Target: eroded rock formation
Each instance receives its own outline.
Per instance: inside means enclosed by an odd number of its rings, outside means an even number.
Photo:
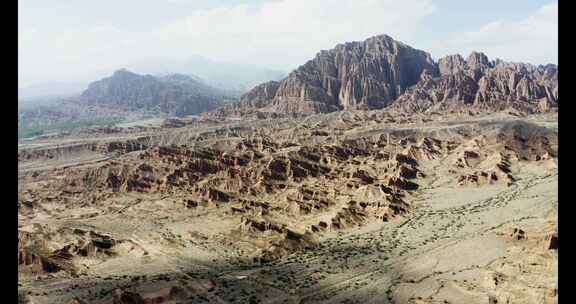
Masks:
[[[352,109],[378,109],[387,106],[402,94],[409,87],[417,83],[423,71],[428,71],[434,75],[438,73],[437,68],[429,54],[412,48],[385,35],[379,35],[360,42],[351,42],[337,45],[334,49],[321,51],[316,57],[295,70],[279,83],[269,82],[257,87],[242,97],[242,103],[229,109],[237,111],[239,108],[260,109],[264,112],[271,112],[289,114],[302,114],[321,113]],[[227,114],[225,110],[219,114]]]
[[[380,109],[391,105],[411,111],[421,111],[429,109],[458,108],[472,106],[479,109],[501,109],[512,107],[531,112],[546,112],[558,106],[558,67],[552,64],[538,66],[522,63],[512,63],[489,59],[484,53],[473,52],[465,59],[459,55],[451,55],[439,59],[437,63],[432,60],[429,54],[412,48],[385,35],[379,35],[363,41],[341,44],[330,50],[323,50],[313,59],[296,69],[281,81],[264,83],[243,96],[241,102],[222,108],[210,115],[223,116],[243,116],[253,114],[262,118],[283,114],[300,115],[355,109]]]
[[[473,52],[466,61],[459,55],[446,56],[438,60],[438,66],[440,73],[439,78],[429,74],[423,74],[419,82],[411,88],[395,102],[395,106],[413,111],[418,111],[430,109],[456,108],[466,105],[478,108],[497,110],[512,107],[533,112],[546,112],[558,106],[558,68],[554,65],[538,66],[522,63],[513,63],[503,62],[499,60],[489,61],[487,56],[482,53]]]

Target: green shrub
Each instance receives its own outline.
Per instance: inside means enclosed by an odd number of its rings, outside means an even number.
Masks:
[[[124,118],[118,117],[107,117],[105,118],[86,119],[80,120],[72,120],[45,125],[39,126],[28,126],[19,124],[18,131],[18,138],[29,138],[53,132],[57,132],[68,131],[76,129],[98,126],[111,125],[119,123],[125,120]]]

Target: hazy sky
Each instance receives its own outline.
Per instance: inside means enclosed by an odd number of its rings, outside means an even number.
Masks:
[[[18,0],[19,6],[19,59],[19,86],[48,81],[90,81],[97,75],[106,75],[121,66],[151,58],[185,59],[193,54],[219,61],[250,64],[288,71],[304,63],[322,49],[329,49],[341,42],[362,40],[376,34],[387,34],[416,48],[430,52],[435,59],[450,54],[459,53],[466,57],[472,50],[484,51],[491,59],[496,57],[510,61],[523,61],[536,64],[557,63],[558,56],[557,1],[535,0],[490,0],[478,1],[456,0],[98,0]]]

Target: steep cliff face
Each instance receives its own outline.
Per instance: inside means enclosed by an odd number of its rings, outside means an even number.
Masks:
[[[174,115],[190,115],[212,110],[220,106],[223,95],[220,91],[205,85],[187,76],[178,74],[160,77],[148,75],[140,75],[124,70],[118,70],[110,77],[91,83],[81,96],[81,100],[86,103],[107,106],[111,106],[131,110],[147,110],[158,111]]]
[[[403,93],[406,88],[416,83],[423,71],[428,71],[433,74],[437,74],[437,69],[429,54],[412,48],[385,35],[370,38],[362,42],[352,42],[338,45],[332,50],[320,52],[316,57],[290,74],[280,85],[272,104],[274,109],[279,112],[290,113],[294,112],[305,113],[327,112],[350,109],[376,109],[385,107]]]
[[[240,101],[222,107],[209,114],[212,116],[226,116],[230,117],[245,116],[269,105],[274,97],[280,83],[276,81],[270,81],[261,84],[253,88],[252,90],[241,96]]]
[[[493,68],[487,71],[479,81],[479,90],[476,98],[476,102],[513,101],[534,101],[547,100],[553,103],[557,103],[557,90],[558,86],[557,77],[557,68],[551,66],[545,67],[537,67],[529,64],[500,62]]]
[[[558,69],[556,65],[537,66],[523,63],[509,63],[498,60],[489,61],[487,56],[481,53],[473,52],[466,61],[459,55],[454,55],[443,57],[438,62],[440,77],[423,76],[420,81],[403,95],[395,101],[395,106],[413,110],[421,110],[433,107],[439,108],[457,105],[470,105],[482,108],[504,108],[510,106],[515,106],[530,109],[534,111],[546,111],[558,105]]]
[[[387,106],[405,91],[408,87],[417,83],[423,71],[429,71],[433,76],[438,74],[437,68],[429,54],[412,48],[385,35],[370,38],[362,42],[353,42],[337,45],[334,49],[321,51],[316,57],[292,72],[284,79],[278,83],[270,82],[257,87],[242,97],[242,101],[235,107],[226,107],[219,114],[236,113],[241,109],[246,110],[258,109],[264,112],[272,112],[286,114],[306,114],[330,112],[349,109],[378,109]],[[271,92],[275,92],[273,98],[269,98]],[[264,95],[263,89],[268,89]]]
[[[242,115],[246,113],[305,114],[322,113],[352,109],[380,109],[391,105],[412,110],[424,110],[432,107],[439,108],[469,106],[494,109],[507,107],[511,105],[538,111],[547,111],[558,105],[558,69],[556,65],[536,66],[523,63],[510,63],[499,60],[490,60],[484,53],[472,52],[466,59],[459,55],[452,55],[441,58],[435,64],[428,53],[414,49],[385,35],[379,35],[360,42],[351,42],[337,45],[334,49],[321,51],[316,57],[298,68],[281,81],[262,84],[243,96],[240,103],[220,109],[216,114],[221,116]]]
[[[461,71],[453,74],[448,74],[441,77],[434,77],[429,74],[423,74],[418,84],[410,88],[401,96],[396,100],[392,106],[411,111],[419,111],[428,109],[432,107],[455,106],[470,104],[474,102],[478,86],[476,81],[466,73]]]
[[[240,103],[248,107],[259,108],[267,105],[269,101],[274,97],[277,91],[279,86],[279,82],[275,81],[271,81],[263,83],[257,86],[252,90],[241,97]]]

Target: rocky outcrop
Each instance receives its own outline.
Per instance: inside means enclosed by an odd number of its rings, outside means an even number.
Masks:
[[[80,97],[81,102],[91,105],[111,106],[128,110],[138,110],[155,111],[179,116],[197,114],[214,109],[221,105],[221,100],[225,95],[218,90],[210,87],[188,76],[177,74],[160,77],[149,75],[139,75],[123,69],[117,71],[111,76],[90,84]]]
[[[268,106],[278,90],[279,82],[275,81],[270,81],[261,84],[253,88],[252,90],[241,96],[240,101],[220,108],[213,113],[210,114],[213,116],[245,116],[249,114],[257,112],[261,108]]]
[[[438,66],[440,75],[444,76],[445,75],[450,75],[458,73],[460,71],[464,70],[467,65],[467,63],[461,55],[457,54],[458,55],[451,55],[443,57],[438,60]]]
[[[475,101],[477,103],[487,103],[501,101],[505,101],[509,102],[514,101],[537,101],[546,100],[550,103],[557,104],[557,69],[552,68],[538,67],[529,64],[515,63],[502,63],[498,64],[493,68],[486,71],[480,79],[478,83],[479,87]]]
[[[500,129],[488,138],[482,136],[475,138],[458,148],[452,159],[452,164],[449,172],[459,174],[457,182],[460,186],[469,185],[480,185],[500,183],[510,186],[517,180],[512,174],[517,163],[526,161],[541,162],[548,167],[554,164],[549,161],[558,155],[558,138],[556,133],[552,130],[530,123],[516,121],[504,124]]]
[[[502,109],[508,107],[512,107],[533,112],[547,112],[558,105],[558,70],[556,65],[537,66],[523,63],[509,63],[498,60],[489,61],[487,56],[482,53],[473,52],[466,61],[459,55],[453,55],[444,57],[438,60],[439,77],[434,77],[429,74],[424,74],[416,85],[410,89],[395,102],[394,106],[411,111],[421,111],[431,109],[453,108],[468,105],[478,108],[489,109]]]
[[[274,97],[279,86],[279,82],[275,81],[270,81],[264,83],[257,86],[249,92],[243,95],[240,102],[247,106],[255,108],[259,108],[267,105],[266,103],[272,98]]]
[[[478,85],[473,78],[462,72],[455,73],[435,78],[428,74],[423,74],[419,83],[410,89],[395,102],[394,106],[402,108],[411,112],[416,111],[420,111],[436,107],[441,107],[470,104],[474,102],[476,93],[478,89]]]
[[[500,109],[512,107],[533,112],[548,112],[558,105],[558,69],[556,65],[535,66],[523,63],[510,63],[499,60],[491,60],[483,53],[473,52],[465,59],[459,55],[452,55],[440,58],[436,64],[427,52],[414,49],[385,35],[379,35],[360,42],[351,42],[337,45],[334,49],[320,51],[316,57],[293,71],[282,81],[264,83],[243,96],[241,102],[221,109],[213,113],[217,116],[244,116],[257,113],[256,117],[263,118],[270,117],[271,113],[295,115],[332,112],[353,109],[379,109],[392,105],[410,111],[422,111],[430,109],[458,108],[471,106],[483,109]]]
[[[495,141],[503,145],[505,149],[514,153],[517,159],[524,160],[539,161],[558,156],[558,134],[548,128],[527,122],[511,122],[503,126],[496,136]]]
[[[273,102],[275,108],[281,112],[305,112],[310,109],[316,112],[327,112],[345,109],[372,109],[383,108],[402,94],[404,90],[418,81],[423,71],[428,71],[435,75],[438,71],[429,54],[412,48],[385,35],[380,35],[368,39],[362,42],[352,42],[338,45],[332,50],[320,52],[316,57],[290,74],[280,85]]]
[[[256,241],[262,248],[262,259],[273,259],[315,244],[311,237],[319,233],[359,226],[371,221],[387,221],[407,213],[411,209],[405,195],[420,187],[415,181],[424,174],[418,169],[418,160],[399,152],[404,149],[389,147],[388,137],[350,139],[338,144],[321,143],[302,146],[275,141],[267,137],[254,136],[231,145],[226,150],[180,146],[159,146],[147,147],[137,140],[127,141],[122,144],[103,145],[99,148],[106,152],[121,151],[118,157],[93,166],[81,168],[66,168],[54,173],[54,197],[58,196],[66,204],[72,206],[84,205],[99,206],[116,197],[158,195],[172,199],[174,204],[162,206],[177,212],[181,211],[202,212],[222,208],[227,215],[238,220],[237,235],[249,241]],[[74,240],[67,240],[57,247],[58,253],[72,257],[102,259],[132,247],[130,243],[101,234],[75,229]],[[20,214],[30,215],[40,201],[48,201],[49,194],[41,189],[31,189],[19,195]],[[423,139],[418,156],[431,154],[442,145],[431,139]],[[118,206],[120,210],[141,205],[142,199],[136,198],[129,203]],[[308,222],[296,224],[285,221],[287,217],[309,218]],[[29,264],[39,263],[37,258],[31,255]],[[25,260],[27,251],[23,251],[20,260]],[[350,203],[342,206],[344,198]]]
[[[379,35],[360,42],[351,42],[337,45],[334,49],[321,51],[316,57],[292,72],[279,83],[269,82],[259,86],[243,96],[237,107],[230,107],[230,109],[259,109],[264,112],[270,112],[294,114],[306,114],[330,112],[349,109],[377,109],[385,107],[418,81],[423,71],[428,71],[433,75],[437,74],[437,68],[429,54],[412,48],[385,35]]]

